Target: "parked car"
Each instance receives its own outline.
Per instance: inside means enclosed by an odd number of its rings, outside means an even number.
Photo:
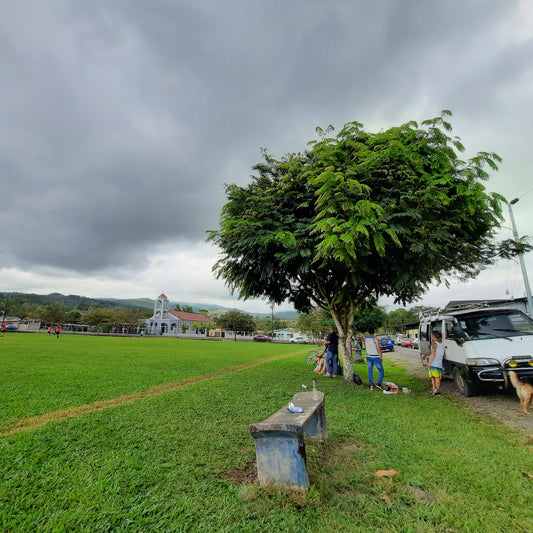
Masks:
[[[412,348],[417,349],[419,348],[419,343],[418,338],[414,339],[413,338]]]
[[[405,338],[401,340],[401,346],[405,347],[409,347],[412,348],[413,346],[413,339],[409,338]]]
[[[404,335],[402,334],[398,334],[395,339],[394,342],[395,345],[401,345],[401,342],[404,337]]]
[[[271,338],[261,334],[253,336],[253,340],[256,342],[271,342],[272,339]]]
[[[382,351],[389,351],[393,352],[394,350],[394,345],[391,339],[386,335],[380,335],[378,337]]]
[[[290,339],[290,343],[293,343],[306,344],[309,342],[308,338],[301,336],[295,336]]]

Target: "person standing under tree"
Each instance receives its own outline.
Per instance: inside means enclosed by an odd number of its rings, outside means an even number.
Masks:
[[[375,335],[373,328],[365,338],[365,343],[367,362],[370,390],[372,391],[374,388],[373,369],[375,365],[378,370],[378,381],[376,388],[382,390],[382,384],[384,376],[383,360],[383,356],[379,340]]]
[[[326,369],[327,371],[325,375],[327,377],[336,377],[338,370],[338,336],[334,327],[331,327],[330,333],[327,337],[325,343],[327,347],[326,360]]]
[[[442,334],[438,331],[433,331],[431,337],[432,342],[431,345],[431,349],[429,353],[428,368],[429,375],[431,379],[433,388],[431,396],[441,396],[440,388],[443,372],[443,360],[445,352],[445,346],[442,340]]]

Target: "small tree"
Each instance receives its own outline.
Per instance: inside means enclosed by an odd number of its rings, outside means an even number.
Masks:
[[[253,332],[255,328],[255,323],[251,315],[237,311],[229,311],[218,319],[217,323],[222,326],[223,329],[235,332],[234,333],[234,340],[236,340],[236,335],[238,331],[249,332]]]
[[[88,312],[84,315],[83,320],[89,325],[94,327],[99,326],[105,329],[111,329],[113,322],[113,313],[111,309],[103,308],[98,305],[93,305]]]
[[[45,306],[42,310],[41,315],[42,320],[47,323],[54,324],[60,324],[66,322],[68,319],[68,315],[59,305],[55,304],[50,304]]]
[[[214,322],[208,322],[210,323],[195,321],[193,322],[192,323],[192,328],[197,331],[199,331],[204,334],[206,330],[213,329],[217,326]]]
[[[79,324],[81,321],[82,315],[80,311],[78,310],[74,310],[69,312],[68,313],[68,321],[73,324]]]

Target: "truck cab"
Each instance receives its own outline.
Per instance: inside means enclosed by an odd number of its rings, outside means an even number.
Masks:
[[[482,385],[491,385],[505,390],[510,386],[508,372],[513,369],[522,381],[533,381],[533,320],[520,310],[512,308],[497,308],[482,307],[459,310],[425,312],[420,316],[419,333],[419,347],[422,363],[427,366],[427,354],[430,350],[432,331],[440,331],[445,345],[444,374],[454,379],[459,390],[465,396],[472,396],[479,392]]]

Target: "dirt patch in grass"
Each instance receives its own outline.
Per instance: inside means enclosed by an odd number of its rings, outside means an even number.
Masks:
[[[421,501],[434,502],[436,499],[428,492],[418,487],[410,486],[408,488],[409,491],[412,495],[417,501]]]
[[[255,482],[257,478],[257,467],[255,461],[251,461],[246,465],[244,469],[238,470],[231,470],[224,473],[224,477],[235,483],[243,485],[249,485]]]

